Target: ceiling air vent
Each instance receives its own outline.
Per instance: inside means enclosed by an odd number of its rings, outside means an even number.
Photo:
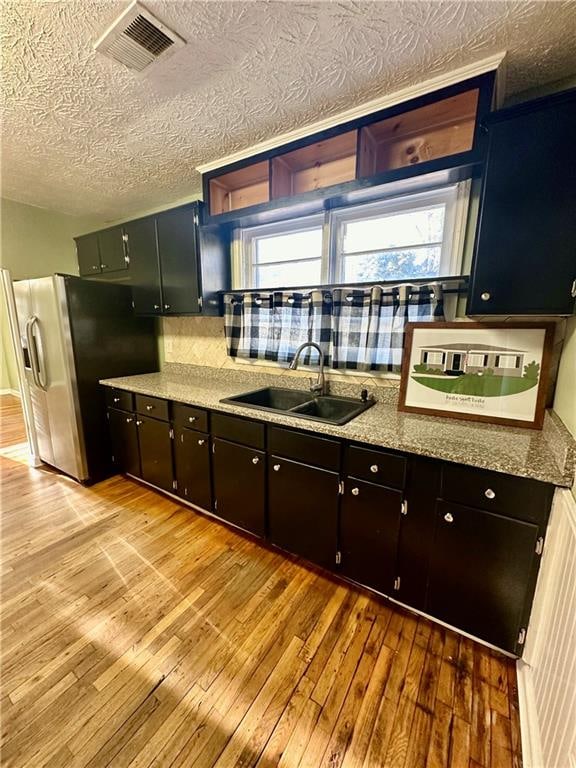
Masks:
[[[135,71],[140,72],[156,62],[169,56],[178,48],[186,44],[184,40],[158,20],[138,2],[133,2],[127,9],[94,45],[94,49]]]

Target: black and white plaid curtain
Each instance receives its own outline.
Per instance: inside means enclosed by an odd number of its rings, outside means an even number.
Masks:
[[[229,356],[283,362],[290,362],[298,346],[307,341],[313,341],[319,344],[325,356],[329,360],[332,332],[331,320],[332,308],[332,297],[330,293],[318,290],[304,293],[296,292],[267,292],[244,294],[227,294],[224,299],[225,315],[225,332]],[[307,353],[302,360],[308,364],[316,353]]]
[[[444,320],[444,313],[441,287],[437,285],[410,286],[402,285],[395,288],[376,286],[364,289],[350,289],[318,290],[305,293],[291,292],[270,292],[239,294],[226,294],[225,299],[225,330],[229,355],[233,357],[289,362],[298,346],[305,341],[315,341],[321,346],[328,365],[335,369],[400,372],[405,326],[407,322]],[[316,352],[306,354],[303,363],[313,362]]]

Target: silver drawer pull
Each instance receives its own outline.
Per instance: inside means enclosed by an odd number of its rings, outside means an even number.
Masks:
[[[128,417],[130,418],[126,418],[126,423],[131,423],[133,421],[132,417]]]
[[[205,439],[199,439],[198,441],[198,445],[201,446],[205,444]]]
[[[195,416],[190,416],[189,418],[188,416],[188,421],[191,423],[195,422],[197,419],[197,417]]]
[[[118,397],[114,397],[113,400],[114,403],[116,403],[120,402],[120,398]]]
[[[356,487],[351,490],[352,495],[357,496],[359,495],[359,489]]]
[[[449,523],[452,523],[454,519],[452,514],[448,512],[444,516],[444,520]]]
[[[257,457],[253,457],[252,459],[252,463],[255,465],[259,463],[260,459]]]
[[[370,466],[370,470],[372,473],[376,473],[380,470],[379,469],[378,465],[375,464]]]
[[[280,464],[276,464],[273,466],[273,470],[276,472],[278,472],[280,469],[281,465]]]
[[[490,499],[494,499],[496,495],[494,491],[490,488],[489,488],[487,489],[486,489],[484,494],[486,498]]]
[[[136,425],[139,426],[143,423],[141,420],[136,420]]]
[[[491,297],[491,294],[488,292],[483,292],[481,295],[481,300],[484,301],[489,301]]]
[[[149,411],[153,410],[154,406],[152,405],[146,405],[146,410]]]

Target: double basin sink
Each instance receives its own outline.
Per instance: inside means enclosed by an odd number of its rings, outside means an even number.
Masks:
[[[270,411],[304,419],[319,421],[337,425],[343,425],[371,407],[375,401],[371,399],[361,399],[324,395],[315,396],[309,392],[292,389],[269,387],[222,399],[220,402],[254,409]]]

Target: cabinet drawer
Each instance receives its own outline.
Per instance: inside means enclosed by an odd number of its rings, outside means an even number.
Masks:
[[[280,456],[324,468],[338,471],[340,464],[340,445],[339,441],[317,437],[278,427],[268,427],[268,447],[270,452]]]
[[[442,499],[496,512],[515,518],[543,524],[547,521],[554,491],[553,486],[531,479],[514,477],[492,471],[477,469],[455,464],[445,463],[442,468]]]
[[[356,446],[349,446],[347,451],[346,464],[346,474],[361,479],[395,488],[403,488],[405,484],[406,466],[406,461],[404,457],[382,451],[363,448]]]
[[[203,432],[208,432],[208,416],[207,411],[188,405],[180,403],[172,403],[173,420],[178,426],[190,428]]]
[[[133,393],[124,390],[113,388],[106,388],[106,401],[107,405],[121,410],[130,411],[134,409],[133,398]]]
[[[154,418],[167,421],[169,418],[168,401],[159,398],[138,394],[136,394],[136,411],[141,414],[153,417]]]
[[[265,429],[264,424],[254,421],[244,419],[237,417],[219,413],[212,413],[211,419],[212,433],[214,436],[223,438],[235,443],[257,448],[264,448],[265,442]]]

